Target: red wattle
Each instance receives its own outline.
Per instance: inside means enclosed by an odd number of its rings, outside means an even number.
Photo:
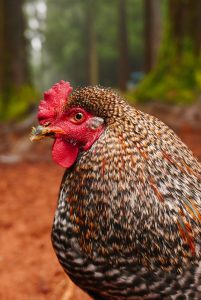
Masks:
[[[53,145],[52,152],[52,156],[53,160],[61,166],[66,168],[70,168],[72,166],[76,159],[78,154],[78,147],[71,144],[61,138],[56,138],[56,139]]]

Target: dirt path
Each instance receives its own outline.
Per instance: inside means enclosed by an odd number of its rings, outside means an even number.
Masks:
[[[42,162],[34,163],[22,162],[18,164],[6,165],[4,164],[0,165],[0,299],[5,300],[42,300],[46,299],[51,300],[87,300],[89,298],[69,281],[60,266],[56,258],[52,248],[50,238],[51,226],[56,205],[57,195],[63,170],[51,162]],[[182,138],[194,152],[201,161],[201,137],[200,133],[187,130],[179,133]]]
[[[14,165],[0,165],[0,217],[0,246],[0,299],[7,300],[40,300],[49,299],[47,300],[89,299],[68,280],[60,266],[53,251],[50,239],[51,226],[55,209],[58,190],[63,170],[52,163],[21,163]]]

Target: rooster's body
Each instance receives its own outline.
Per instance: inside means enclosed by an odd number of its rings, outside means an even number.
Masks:
[[[88,138],[89,134],[70,138],[69,134],[56,137],[56,141],[53,150],[53,157],[58,163],[61,158],[63,164],[67,166],[61,186],[57,209],[52,230],[52,242],[59,260],[65,271],[74,282],[96,299],[115,300],[132,299],[197,299],[201,299],[201,166],[188,149],[174,133],[165,125],[154,117],[143,113],[129,106],[113,91],[97,87],[89,87],[73,92],[66,102],[63,112],[80,109],[90,114],[86,118],[87,126],[93,127],[92,138]],[[73,154],[70,162],[64,160],[63,155],[55,155],[58,137],[62,144],[68,143],[67,152],[71,149],[72,154],[78,148],[77,155]],[[57,131],[51,128],[51,132],[59,132],[57,121]],[[43,121],[39,118],[42,126],[47,125]],[[93,140],[89,148],[87,143]]]

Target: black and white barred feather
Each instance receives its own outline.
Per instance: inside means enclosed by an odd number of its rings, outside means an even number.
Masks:
[[[69,98],[67,106],[79,106],[105,120],[105,130],[89,151],[81,152],[75,164],[64,174],[52,231],[52,242],[59,260],[64,269],[74,282],[96,299],[111,300],[158,299],[197,300],[201,299],[201,167],[190,151],[173,132],[164,124],[155,118],[136,110],[128,105],[115,92],[99,87],[89,87],[74,92]]]

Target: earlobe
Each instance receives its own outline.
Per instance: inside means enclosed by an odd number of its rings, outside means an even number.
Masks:
[[[94,117],[90,118],[89,120],[87,120],[86,124],[88,128],[95,130],[96,129],[102,125],[103,125],[104,121],[102,118],[98,117]]]

